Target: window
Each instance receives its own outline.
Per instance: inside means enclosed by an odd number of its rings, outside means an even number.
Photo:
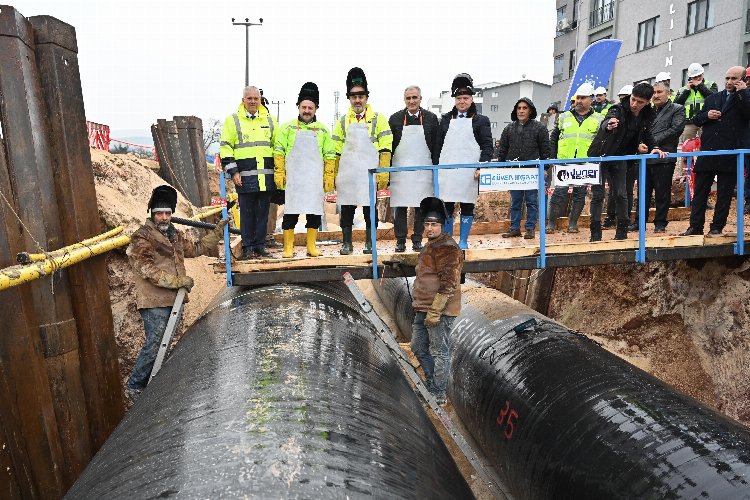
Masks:
[[[491,122],[491,128],[497,128],[498,123],[496,122]]]
[[[492,92],[491,97],[495,98],[499,96],[499,93],[497,92]]]
[[[572,7],[571,17],[570,24],[572,29],[576,29],[578,22],[578,12],[577,3],[578,2],[574,1]]]
[[[555,56],[554,60],[553,73],[553,83],[559,82],[559,81],[563,80],[563,63],[564,55],[563,54]]]
[[[493,112],[497,112],[499,110],[499,106],[497,105],[491,105],[491,111]]]
[[[655,80],[655,77],[649,77],[651,78],[646,78],[637,80],[633,82],[633,85],[637,85],[638,83],[645,82],[650,84],[653,85]]]
[[[746,22],[745,33],[750,33],[750,9],[748,9],[746,13]]]
[[[561,21],[566,20],[566,6],[563,6],[557,9],[557,21],[556,26],[557,28],[555,37],[562,35],[563,33],[564,32],[560,30],[561,25]]]
[[[687,84],[687,68],[686,68],[682,70],[682,77],[681,86],[686,86]],[[708,74],[709,63],[704,63],[702,65],[704,69],[704,79],[707,72]]]
[[[747,67],[750,67],[750,42],[747,42],[744,44],[745,64],[743,64]]]
[[[572,77],[575,71],[577,64],[577,60],[576,51],[575,49],[570,51],[569,56],[569,77]]]
[[[612,20],[614,17],[614,0],[592,0],[591,5],[591,9],[589,23],[589,27],[592,28]]]
[[[713,10],[709,0],[696,0],[688,4],[687,25],[686,35],[690,35],[705,30],[713,26]]]
[[[640,51],[655,46],[658,42],[658,22],[659,16],[650,19],[638,24],[638,37],[637,50]]]

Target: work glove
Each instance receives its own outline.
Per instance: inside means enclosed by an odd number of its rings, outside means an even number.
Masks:
[[[391,151],[384,151],[379,154],[379,168],[386,168],[390,167],[391,161]],[[377,189],[382,190],[387,188],[389,180],[389,174],[385,172],[377,173]]]
[[[162,271],[157,282],[157,286],[170,289],[186,288],[189,293],[194,284],[193,279],[187,276],[179,276]]]
[[[388,260],[384,261],[384,265],[404,265],[414,267],[416,267],[419,258],[419,254],[415,253],[400,253],[389,256]]]
[[[337,161],[333,159],[326,159],[324,162],[324,193],[332,192],[335,188],[335,173],[337,166]]]
[[[285,190],[285,156],[281,155],[274,155],[274,180],[277,190]]]
[[[223,238],[223,230],[227,223],[228,223],[228,219],[222,219],[217,223],[216,227],[201,239],[201,244],[206,248],[212,248],[216,246]]]
[[[443,294],[437,293],[434,298],[424,320],[424,325],[428,327],[434,327],[438,325],[441,316],[447,304],[449,297]]]

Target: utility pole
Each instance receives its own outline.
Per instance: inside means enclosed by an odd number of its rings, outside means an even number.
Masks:
[[[277,121],[278,123],[280,119],[279,116],[279,111],[280,105],[281,103],[285,103],[285,101],[271,101],[270,104],[278,106],[277,107]]]
[[[335,125],[338,121],[340,117],[339,109],[338,104],[339,106],[339,98],[340,94],[339,91],[334,91],[335,106],[334,111],[334,118],[333,125],[335,128]]]
[[[253,23],[249,22],[249,18],[246,18],[244,22],[235,22],[235,18],[232,18],[232,25],[241,25],[245,26],[246,30],[246,59],[245,82],[245,87],[249,86],[249,26],[262,26],[263,18],[259,18],[259,23]]]

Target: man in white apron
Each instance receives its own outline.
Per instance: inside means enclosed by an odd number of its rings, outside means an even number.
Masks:
[[[337,191],[337,203],[340,209],[340,223],[342,230],[343,243],[340,252],[343,256],[353,253],[352,232],[354,213],[357,206],[362,206],[366,225],[366,240],[364,253],[370,253],[372,248],[369,203],[369,169],[389,167],[391,162],[392,140],[392,133],[384,116],[373,111],[367,102],[369,95],[365,73],[356,66],[349,71],[346,82],[348,98],[350,102],[349,112],[336,123],[332,137],[338,157],[335,178],[335,187]],[[389,178],[387,173],[379,173],[377,177],[377,189],[387,188]]]
[[[405,108],[393,114],[389,119],[389,125],[393,134],[393,151],[392,166],[415,166],[432,165],[434,161],[439,124],[437,116],[421,107],[421,89],[414,84],[405,89],[404,96]],[[390,205],[395,208],[394,229],[397,241],[395,251],[402,252],[406,251],[407,221],[407,207],[414,207],[414,222],[412,238],[412,249],[419,252],[422,248],[422,238],[424,230],[423,217],[419,205],[423,198],[433,196],[433,172],[429,170],[408,172],[394,172],[390,174]]]
[[[451,88],[451,94],[455,99],[455,105],[451,112],[444,114],[441,119],[436,150],[439,151],[439,165],[459,164],[467,164],[490,161],[493,153],[493,145],[490,121],[486,116],[477,113],[477,108],[473,101],[473,81],[470,75],[463,72],[454,78]],[[445,202],[448,215],[445,226],[445,231],[452,236],[453,232],[453,217],[455,202],[459,202],[461,213],[459,247],[464,250],[468,248],[468,238],[474,219],[474,207],[478,194],[479,168],[475,169],[445,169],[439,171],[439,195]]]
[[[307,242],[307,257],[317,257],[321,255],[316,247],[317,235],[324,209],[324,193],[333,190],[335,162],[335,149],[327,127],[315,119],[319,103],[319,93],[317,85],[312,82],[306,82],[301,88],[297,102],[299,113],[298,117],[282,125],[277,135],[274,152],[274,179],[277,189],[285,191],[285,210],[282,222],[283,238],[283,258],[293,258],[294,229],[300,214],[306,214]]]

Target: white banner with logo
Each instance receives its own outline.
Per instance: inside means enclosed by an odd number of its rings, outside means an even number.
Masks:
[[[571,186],[592,185],[601,184],[600,169],[600,165],[595,163],[586,163],[584,164],[576,164],[554,165],[553,174],[553,184],[555,187],[560,186]]]
[[[492,169],[480,169],[479,188],[480,192],[508,191],[513,190],[536,190],[539,186],[539,172],[537,168],[496,168]]]

